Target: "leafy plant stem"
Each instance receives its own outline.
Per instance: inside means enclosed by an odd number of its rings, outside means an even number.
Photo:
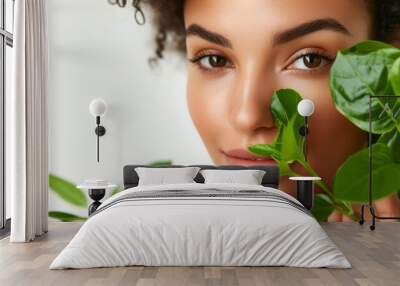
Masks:
[[[318,177],[318,175],[311,166],[308,162],[300,160],[299,162],[309,174],[309,175],[313,176]],[[320,186],[331,199],[334,199],[333,193],[332,193],[322,179],[321,181],[317,181],[316,184]]]
[[[358,220],[358,216],[352,211],[349,211],[348,207],[344,205],[344,203],[340,201],[335,198],[332,192],[328,187],[323,180],[321,180],[316,182],[316,183],[329,197],[333,202],[336,210],[348,216],[352,219],[354,220]],[[299,160],[298,161],[304,168],[309,174],[309,175],[318,177],[318,175],[307,161]]]

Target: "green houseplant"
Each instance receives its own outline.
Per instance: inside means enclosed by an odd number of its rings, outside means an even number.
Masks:
[[[330,80],[330,87],[332,99],[338,111],[359,128],[365,131],[369,129],[369,96],[390,95],[400,96],[400,50],[384,43],[373,41],[366,41],[339,52],[331,69]],[[400,100],[394,99],[387,100],[379,99],[373,101],[372,108],[372,131],[375,135],[376,142],[373,146],[374,159],[373,164],[374,200],[399,192],[400,186]],[[302,138],[297,131],[302,124],[302,119],[297,113],[296,109],[297,103],[301,100],[301,96],[294,90],[280,90],[275,92],[272,99],[271,110],[278,128],[278,133],[272,144],[262,144],[250,146],[249,150],[256,154],[264,156],[271,156],[277,163],[280,168],[282,176],[292,176],[297,175],[291,168],[292,163],[297,162],[311,175],[317,176],[316,172],[304,159],[302,148],[304,143]],[[317,183],[324,192],[316,195],[315,206],[311,211],[318,220],[325,220],[335,209],[357,221],[358,217],[351,208],[351,202],[368,202],[368,150],[366,145],[365,148],[350,156],[337,170],[332,188],[328,187],[323,180]],[[384,107],[388,105],[389,109]]]

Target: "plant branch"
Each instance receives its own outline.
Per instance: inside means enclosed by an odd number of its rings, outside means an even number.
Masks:
[[[355,221],[359,219],[359,218],[354,212],[354,210],[349,211],[348,207],[341,201],[337,200],[334,196],[333,193],[328,187],[323,180],[321,180],[316,182],[316,183],[328,196],[333,202],[336,210],[338,210],[348,216]],[[319,177],[318,175],[308,162],[302,160],[298,160],[298,161],[311,176]]]

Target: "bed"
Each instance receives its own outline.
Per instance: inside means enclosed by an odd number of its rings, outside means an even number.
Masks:
[[[50,265],[50,269],[109,267],[140,265],[149,266],[276,266],[309,267],[350,268],[350,264],[343,254],[331,240],[306,208],[294,198],[278,189],[279,173],[277,166],[244,167],[240,166],[196,166],[203,170],[215,169],[222,170],[243,170],[256,169],[266,171],[260,185],[252,185],[229,183],[205,183],[202,175],[198,172],[193,183],[138,186],[139,177],[136,171],[139,165],[129,165],[124,167],[124,191],[106,200],[84,224],[72,240]],[[184,166],[172,166],[178,168]]]

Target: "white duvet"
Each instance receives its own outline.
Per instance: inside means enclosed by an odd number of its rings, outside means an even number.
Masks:
[[[298,203],[294,198],[276,189],[250,185],[212,184],[195,184],[189,184],[137,187],[126,190],[105,201],[101,206],[103,210],[88,219],[72,240],[50,265],[50,269],[106,267],[135,265],[156,266],[278,266],[350,268],[350,264],[313,217],[288,204],[254,198],[187,198],[159,198],[125,201],[113,204],[116,200],[133,192],[176,190],[203,190],[205,186],[229,191],[236,190],[260,190],[284,197]]]

